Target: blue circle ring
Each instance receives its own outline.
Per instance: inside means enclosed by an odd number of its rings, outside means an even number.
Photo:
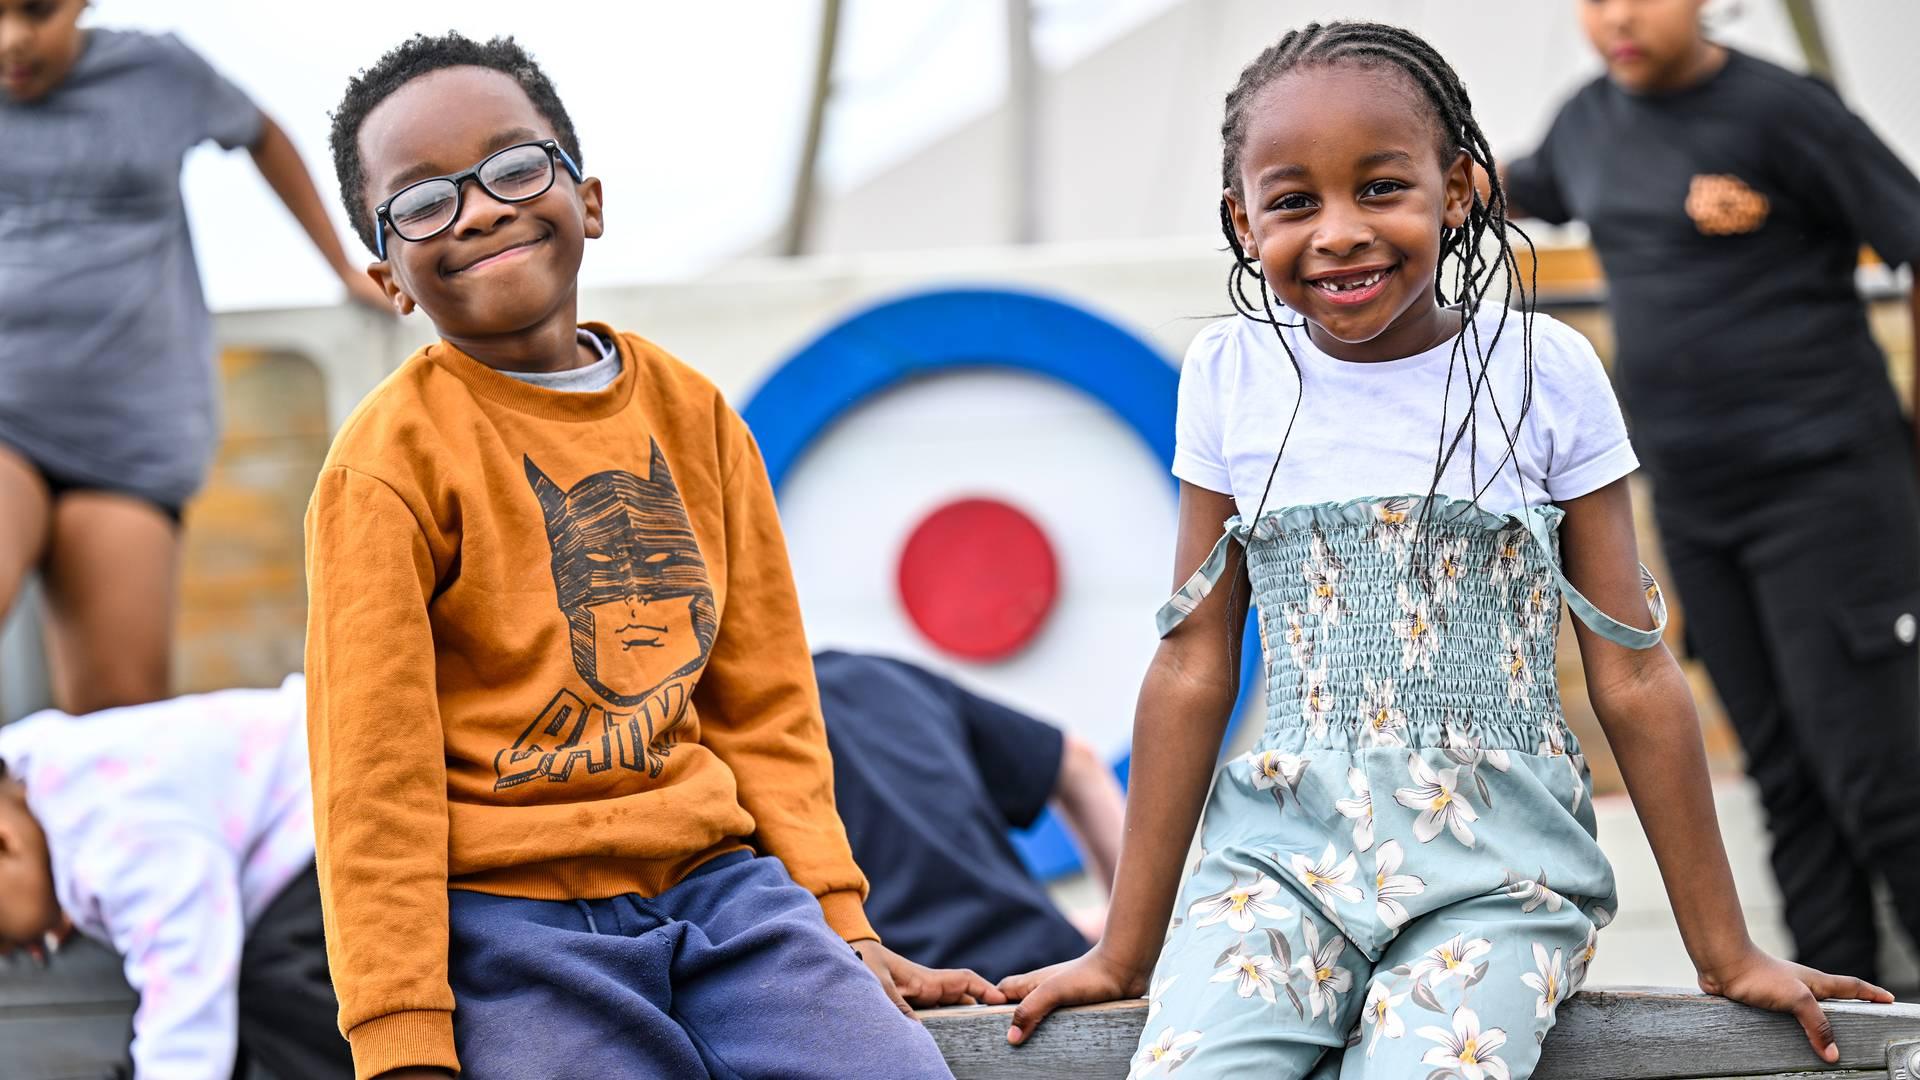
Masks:
[[[841,419],[878,394],[913,378],[966,369],[1010,369],[1052,378],[1100,401],[1139,436],[1171,474],[1179,375],[1150,345],[1118,326],[1074,304],[1055,298],[1013,290],[973,288],[921,292],[878,302],[833,326],[782,363],[751,395],[740,411],[758,442],[776,493],[808,448]],[[1079,857],[1067,833],[1049,811],[1030,829],[1014,834],[1015,845],[1030,869],[1044,879],[1078,869]],[[1256,627],[1249,625],[1239,693],[1228,728],[1229,737],[1262,673]],[[1114,766],[1124,785],[1131,755],[1123,755]]]

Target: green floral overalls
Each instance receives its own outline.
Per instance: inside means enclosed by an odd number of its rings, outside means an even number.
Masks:
[[[1266,658],[1267,725],[1255,750],[1219,768],[1202,825],[1201,855],[1185,883],[1151,986],[1150,1017],[1134,1062],[1133,1077],[1448,1077],[1503,1080],[1528,1076],[1559,1003],[1580,984],[1615,902],[1612,872],[1595,840],[1587,766],[1562,715],[1554,673],[1561,601],[1598,634],[1633,649],[1657,645],[1666,619],[1658,588],[1642,573],[1657,629],[1643,632],[1601,614],[1565,581],[1557,556],[1558,508],[1538,507],[1506,517],[1444,496],[1374,499],[1273,510],[1251,526],[1236,516],[1206,562],[1159,612],[1163,636],[1195,608],[1224,572],[1229,542],[1245,546]]]

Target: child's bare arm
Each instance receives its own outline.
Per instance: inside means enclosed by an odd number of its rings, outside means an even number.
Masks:
[[[1220,585],[1161,643],[1144,680],[1136,711],[1126,824],[1105,932],[1101,942],[1079,960],[1002,980],[1001,990],[1021,1003],[1013,1018],[1008,1040],[1021,1042],[1054,1008],[1141,994],[1165,935],[1183,866],[1215,767],[1216,753],[1234,702],[1236,673],[1228,645],[1241,639],[1249,594],[1238,549],[1234,549]],[[1231,497],[1182,482],[1175,582],[1178,586],[1204,561],[1234,508]]]
[[[294,217],[347,290],[350,298],[369,307],[385,312],[390,310],[384,293],[360,267],[353,264],[336,233],[312,178],[291,139],[273,119],[263,113],[260,137],[249,150],[262,176]]]
[[[1664,646],[1638,651],[1609,642],[1575,620],[1590,696],[1645,826],[1695,967],[1706,972],[1746,953],[1751,946],[1720,838],[1695,708],[1684,676]],[[1562,551],[1570,581],[1599,608],[1642,630],[1654,626],[1638,572],[1637,547],[1626,483],[1622,481],[1566,504]]]
[[[1111,768],[1088,743],[1070,734],[1066,735],[1062,763],[1054,788],[1052,803],[1083,856],[1089,874],[1106,892],[1111,893],[1124,824],[1125,796]]]
[[[1689,686],[1665,645],[1635,651],[1608,641],[1575,620],[1590,695],[1654,853],[1684,941],[1705,991],[1796,1015],[1817,1051],[1829,1061],[1837,1058],[1831,1032],[1815,999],[1829,997],[1891,1001],[1886,992],[1856,979],[1832,976],[1775,959],[1757,948],[1749,937],[1718,826],[1705,755]],[[1564,505],[1563,556],[1570,582],[1604,612],[1645,630],[1653,626],[1641,577],[1628,487],[1623,479]]]

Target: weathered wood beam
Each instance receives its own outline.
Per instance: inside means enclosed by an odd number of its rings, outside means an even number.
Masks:
[[[1831,1067],[1816,1058],[1794,1020],[1696,993],[1652,988],[1615,988],[1581,993],[1564,1005],[1535,1075],[1540,1080],[1660,1080],[1794,1077],[1798,1080],[1889,1077],[1889,1049],[1899,1047],[1902,1059],[1920,1048],[1920,1006],[1834,1002],[1826,1004],[1843,1056]],[[931,1010],[920,1014],[960,1080],[1039,1080],[1070,1076],[1077,1080],[1123,1079],[1145,1016],[1145,1002],[1128,1001],[1068,1010],[1051,1017],[1025,1046],[1014,1048],[1004,1042],[1012,1007],[983,1007]]]

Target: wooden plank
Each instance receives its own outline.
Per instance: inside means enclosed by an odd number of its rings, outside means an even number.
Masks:
[[[1834,1067],[1817,1060],[1794,1020],[1695,993],[1663,989],[1618,988],[1583,992],[1561,1007],[1560,1022],[1547,1040],[1537,1080],[1665,1080],[1778,1076],[1843,1078],[1884,1077],[1889,1043],[1920,1039],[1920,1006],[1838,1002],[1825,1005],[1843,1054]],[[1077,1080],[1123,1079],[1145,1016],[1144,1001],[1126,1001],[1063,1011],[1050,1018],[1024,1047],[1007,1047],[1004,1037],[1013,1008],[1001,1006],[931,1010],[920,1014],[960,1080],[1039,1080],[1070,1074]]]
[[[0,1015],[9,1015],[20,1009],[111,1004],[131,1014],[136,997],[123,978],[119,959],[112,951],[87,938],[76,936],[42,967],[22,955],[0,961]]]
[[[101,1080],[132,1075],[128,1049],[136,997],[121,975],[120,961],[111,951],[87,938],[76,938],[53,957],[44,969],[22,957],[0,962],[0,1076],[12,1080]]]
[[[1824,1071],[1816,1072],[1768,1073],[1764,1075],[1753,1075],[1723,1078],[1716,1078],[1716,1080],[1889,1080],[1889,1074],[1883,1070],[1852,1070]]]
[[[1145,1018],[1145,1001],[1133,1000],[1063,1010],[1049,1017],[1022,1047],[1008,1047],[1005,1037],[1013,1010],[1011,1006],[976,1006],[925,1010],[919,1014],[958,1080],[1051,1080],[1070,1075],[1076,1080],[1124,1080]]]
[[[1647,988],[1612,988],[1577,995],[1562,1007],[1559,1024],[1546,1043],[1538,1076],[1555,1080],[1607,1080],[1614,1077],[1708,1077],[1819,1069],[1823,1064],[1813,1054],[1800,1027],[1789,1017],[1757,1010],[1693,992]],[[1830,1002],[1824,1005],[1841,1049],[1840,1069],[1885,1069],[1888,1044],[1920,1038],[1920,1006]]]
[[[131,1065],[127,1049],[131,1035],[126,1015],[105,1016],[69,1011],[55,1017],[8,1019],[0,1016],[0,1074],[11,1080],[102,1080],[131,1076]]]

